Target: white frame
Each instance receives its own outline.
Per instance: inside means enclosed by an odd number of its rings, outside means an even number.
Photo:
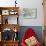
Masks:
[[[23,18],[26,19],[32,19],[37,18],[37,9],[35,8],[30,9],[32,8],[23,8]]]
[[[2,10],[2,15],[9,15],[9,10]]]

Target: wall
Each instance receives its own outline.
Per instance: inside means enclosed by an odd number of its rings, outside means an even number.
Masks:
[[[17,4],[18,2],[17,6],[21,7],[20,8],[21,13],[19,19],[19,24],[22,26],[43,26],[44,22],[44,21],[43,17],[44,19],[43,12],[43,8],[42,4],[43,0],[17,0]],[[35,19],[24,19],[22,15],[22,9],[25,8],[37,8],[37,18]],[[0,0],[0,6],[5,7],[3,6],[7,7],[11,6],[15,6],[15,5],[14,1],[16,0],[8,0],[10,1],[6,0]]]
[[[1,7],[5,7],[14,6],[14,1],[16,0],[0,0],[0,5]]]
[[[22,8],[37,8],[37,18],[35,19],[24,19],[21,13],[20,18],[20,22],[22,26],[43,26],[44,22],[43,17],[44,19],[43,12],[42,0],[26,0],[22,2],[24,3],[20,5],[22,5]]]

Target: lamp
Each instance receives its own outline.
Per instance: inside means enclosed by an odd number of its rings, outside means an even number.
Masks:
[[[14,32],[17,32],[16,28],[15,30],[14,28]]]
[[[16,1],[18,0],[15,0],[15,8],[17,3]]]

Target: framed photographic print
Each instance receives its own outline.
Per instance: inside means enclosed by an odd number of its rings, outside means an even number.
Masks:
[[[16,15],[18,12],[14,10],[10,10],[9,13],[11,15]]]
[[[14,12],[12,11],[11,10],[10,15],[16,15],[17,13],[15,10]]]
[[[14,15],[14,12],[12,11],[11,10],[10,15]]]
[[[9,10],[2,10],[2,15],[9,15]]]
[[[37,14],[37,9],[35,8],[30,9],[32,8],[23,8],[23,18],[28,19],[32,19],[36,18]]]

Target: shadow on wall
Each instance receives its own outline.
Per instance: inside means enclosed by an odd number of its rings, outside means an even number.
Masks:
[[[43,43],[43,33],[42,26],[21,26],[20,29],[19,35],[20,43],[22,39],[25,32],[28,28],[32,28],[36,33],[40,42]]]

